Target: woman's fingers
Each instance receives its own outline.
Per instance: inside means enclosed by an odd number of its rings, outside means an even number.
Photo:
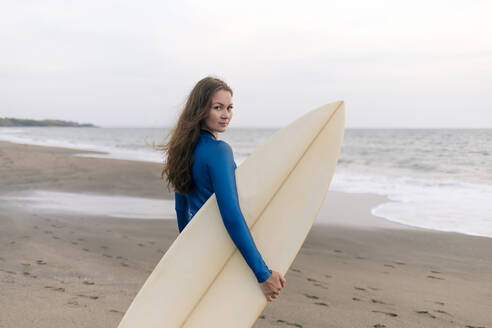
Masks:
[[[283,289],[285,287],[286,279],[282,276],[280,276],[280,282]]]
[[[266,296],[267,300],[270,302],[274,299],[276,299],[279,295],[279,293],[277,292],[273,292],[275,293],[272,293]]]
[[[261,285],[266,298],[268,302],[270,302],[277,298],[279,296],[281,289],[285,287],[286,279],[279,273],[275,271],[274,272],[274,273],[271,278],[273,279],[270,282],[270,277],[266,282]]]

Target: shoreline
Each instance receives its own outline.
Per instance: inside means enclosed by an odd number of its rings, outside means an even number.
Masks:
[[[0,149],[7,144],[12,148],[16,145],[27,148],[34,147],[33,150],[37,150],[36,147],[40,147],[39,150],[50,151],[57,153],[69,154],[76,158],[99,159],[105,161],[122,161],[127,163],[140,164],[150,166],[160,165],[159,163],[144,161],[125,159],[98,157],[98,155],[103,155],[108,154],[103,152],[70,148],[45,146],[28,144],[16,143],[9,141],[4,141],[0,140]],[[370,212],[379,205],[385,202],[391,202],[391,200],[385,196],[365,193],[364,194],[335,191],[328,191],[328,195],[348,195],[361,196],[371,204]],[[401,226],[403,228],[419,228],[402,223],[395,222],[385,218],[376,216],[371,214],[377,220],[371,220],[370,225],[374,226],[391,227]],[[89,192],[94,190],[88,190],[85,188],[78,188],[74,186],[69,189],[63,187],[60,189],[46,189],[58,192],[68,191],[75,192]],[[328,216],[330,215],[323,215],[323,211],[330,211],[327,207],[331,203],[328,196],[320,210],[318,217]],[[157,199],[173,199],[172,193],[165,193],[162,195],[157,194],[148,198]],[[331,218],[329,223],[336,224],[350,224],[350,222],[343,222],[338,218]],[[318,219],[315,221],[314,225],[322,224],[321,222],[328,223]],[[363,222],[356,222],[353,224],[357,225],[364,224]],[[3,188],[0,185],[0,194]],[[122,195],[117,196],[131,196],[126,194]],[[89,157],[94,153],[95,157]],[[29,189],[33,189],[31,186]],[[78,156],[80,154],[83,156]]]
[[[439,327],[491,326],[490,311],[492,284],[490,277],[492,270],[492,239],[411,227],[375,217],[370,212],[371,207],[385,199],[381,196],[329,192],[318,219],[286,275],[287,283],[279,298],[267,306],[255,324],[255,328],[284,326],[319,327]],[[116,327],[136,293],[162,256],[178,235],[177,223],[172,220],[126,219],[78,214],[49,214],[21,209],[2,208],[0,214],[0,327]],[[104,194],[157,199],[171,199],[173,194],[167,193],[160,178],[160,164],[70,156],[76,151],[71,150],[0,142],[0,194],[32,189],[82,193],[93,192]]]
[[[376,220],[371,221],[369,225],[383,227],[396,227],[434,231],[450,233],[454,233],[477,237],[492,238],[492,236],[471,233],[451,230],[443,230],[423,227],[387,218],[383,216],[379,216],[373,213],[383,204],[395,202],[387,196],[371,193],[354,193],[342,191],[333,191],[329,190],[328,195],[349,195],[369,200],[370,207],[369,212]],[[21,147],[37,147],[44,152],[50,150],[57,153],[69,154],[75,158],[100,159],[109,163],[112,161],[120,161],[132,164],[136,166],[141,165],[148,168],[162,164],[155,162],[135,159],[131,159],[112,157],[104,157],[108,153],[100,151],[84,150],[75,148],[57,147],[12,142],[0,140],[0,148],[7,146],[11,148],[17,145]],[[165,186],[162,180],[162,189],[154,194],[146,194],[145,198],[154,199],[173,199],[173,195],[165,190]],[[93,189],[81,188],[81,186],[63,187],[60,189],[53,189],[50,185],[47,190],[58,192],[93,192]],[[334,224],[342,223],[350,225],[354,218],[346,219],[344,223],[338,218],[331,218]],[[328,196],[324,204],[320,210],[320,218],[323,211],[329,211],[326,205],[330,203]],[[125,190],[123,194],[118,194],[118,196],[129,196],[138,197],[134,193]],[[113,190],[97,188],[97,190],[109,195],[113,194]],[[355,226],[368,225],[363,222],[355,222]],[[315,221],[314,225],[321,223],[319,219]],[[0,184],[0,193],[2,193],[2,187]],[[33,189],[31,184],[28,189]],[[154,183],[154,190],[157,188]],[[330,196],[335,198],[338,196]],[[324,216],[329,218],[329,215]]]

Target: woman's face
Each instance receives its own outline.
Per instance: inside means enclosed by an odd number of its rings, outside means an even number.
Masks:
[[[232,100],[232,96],[230,92],[225,90],[218,90],[212,95],[211,106],[209,110],[208,116],[204,122],[204,127],[214,134],[214,135],[217,140],[218,134],[225,131],[229,123],[232,118],[232,111],[233,107]]]

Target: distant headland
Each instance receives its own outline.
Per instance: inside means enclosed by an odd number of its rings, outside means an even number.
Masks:
[[[94,125],[86,123],[85,124],[81,124],[74,122],[70,121],[56,120],[49,119],[41,120],[23,119],[11,118],[0,118],[0,127],[98,127]]]

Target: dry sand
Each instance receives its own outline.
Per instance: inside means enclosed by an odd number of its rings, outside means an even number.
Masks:
[[[253,327],[492,327],[492,239],[413,228],[370,216],[370,208],[387,200],[380,196],[347,194],[330,192],[318,219],[286,277],[287,285],[278,298],[267,306]],[[16,328],[29,327],[116,327],[124,312],[151,271],[178,234],[175,220],[124,219],[100,216],[49,214],[28,208],[13,208],[6,200],[0,200],[0,327]],[[162,199],[171,198],[160,178],[160,164],[71,156],[81,151],[0,142],[0,196],[26,190],[45,190],[75,192],[95,192],[108,194]]]

